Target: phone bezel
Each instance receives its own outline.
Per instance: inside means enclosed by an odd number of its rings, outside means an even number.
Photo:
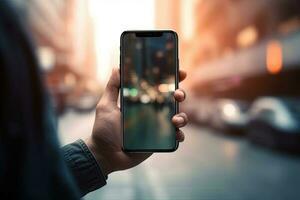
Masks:
[[[120,62],[119,60],[120,66],[119,64],[120,72],[120,96],[121,116],[121,120],[122,142],[122,150],[126,152],[137,153],[143,153],[164,152],[173,152],[177,150],[179,146],[179,145],[175,135],[174,148],[166,149],[131,149],[125,148],[124,141],[124,116],[123,95],[123,49],[125,48],[122,48],[123,44],[123,39],[125,35],[126,34],[130,33],[139,34],[150,35],[154,35],[155,38],[158,33],[164,34],[162,33],[171,33],[174,35],[175,41],[175,89],[178,89],[179,79],[179,69],[178,48],[178,36],[176,32],[172,30],[126,30],[121,34],[120,39]],[[177,101],[175,101],[175,112],[177,115],[179,108],[179,106]],[[177,127],[176,130],[178,130]]]

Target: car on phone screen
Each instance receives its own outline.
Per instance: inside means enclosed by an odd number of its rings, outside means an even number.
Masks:
[[[249,113],[249,119],[247,135],[251,142],[262,144],[269,147],[300,151],[300,98],[274,97],[263,97],[255,101],[252,106]]]

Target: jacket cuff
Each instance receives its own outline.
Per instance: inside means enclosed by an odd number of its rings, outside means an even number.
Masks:
[[[106,183],[107,176],[104,176],[99,165],[98,164],[95,158],[86,145],[83,140],[80,139],[76,141],[63,147],[62,148],[64,159],[66,162],[81,192],[82,196],[86,195],[86,194],[99,188],[105,185]]]

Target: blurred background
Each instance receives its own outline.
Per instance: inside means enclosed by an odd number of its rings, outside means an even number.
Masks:
[[[174,154],[156,154],[139,166],[130,170],[113,173],[109,177],[107,186],[85,196],[85,200],[94,199],[155,199],[159,200],[180,199],[300,199],[300,158],[299,154],[300,144],[300,3],[296,0],[149,0],[108,1],[90,0],[11,0],[16,6],[26,26],[32,33],[37,45],[36,49],[59,121],[59,132],[62,145],[71,142],[80,137],[86,137],[91,133],[94,117],[94,109],[113,67],[119,67],[119,37],[124,30],[137,29],[174,29],[179,36],[180,67],[188,72],[188,79],[179,86],[187,90],[188,97],[185,103],[180,106],[183,111],[187,112],[191,122],[184,130],[186,134],[186,140]]]

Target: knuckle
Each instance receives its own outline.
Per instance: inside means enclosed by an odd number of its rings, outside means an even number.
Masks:
[[[97,112],[101,112],[105,111],[107,106],[106,105],[103,101],[101,101],[97,104],[96,109]]]
[[[182,117],[186,120],[184,121],[188,121],[188,117],[186,113],[182,113]]]

